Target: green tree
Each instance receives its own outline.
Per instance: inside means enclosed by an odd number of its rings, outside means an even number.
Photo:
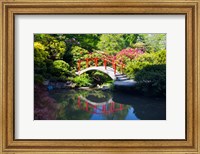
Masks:
[[[49,54],[49,58],[54,60],[59,59],[63,59],[63,56],[66,50],[66,45],[64,41],[64,40],[61,39],[59,35],[47,34],[36,34],[35,33],[34,38],[35,43],[36,41],[41,43],[45,48],[45,49]]]
[[[80,60],[87,56],[89,53],[90,52],[85,49],[78,46],[74,46],[71,51],[71,53],[73,57],[72,61],[73,59],[73,64],[76,66],[78,60]]]
[[[131,46],[131,45],[136,43],[138,35],[139,34],[123,34],[124,39],[126,48]]]
[[[80,47],[85,49],[89,51],[90,52],[91,52],[97,49],[97,43],[98,43],[100,39],[100,35],[98,34],[79,34],[81,35],[77,35],[77,39],[80,44],[79,45]]]
[[[122,49],[126,47],[125,38],[124,40],[123,34],[102,34],[100,38],[100,40],[97,45],[97,47],[101,50],[111,54],[114,54],[122,50]]]
[[[97,43],[99,42],[101,34],[63,34],[63,36],[65,36],[67,46],[70,46],[71,44],[71,47],[74,45],[78,46],[87,50],[91,52],[95,50],[96,48],[97,50]],[[71,48],[66,49],[69,51],[70,49]]]
[[[144,43],[146,48],[146,52],[156,52],[161,50],[165,50],[166,48],[166,34],[139,34],[137,38],[137,42],[142,42]]]
[[[43,45],[39,42],[34,42],[34,68],[35,74],[41,74],[43,75],[46,71],[47,70],[45,61],[46,61],[49,54],[48,53],[46,50],[45,46]]]

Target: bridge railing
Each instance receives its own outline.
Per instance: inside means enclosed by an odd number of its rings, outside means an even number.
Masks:
[[[112,67],[114,71],[114,74],[116,74],[117,67],[120,68],[121,73],[123,73],[123,72],[125,65],[122,61],[118,60],[117,60],[115,56],[110,56],[106,54],[102,54],[102,57],[101,58],[97,57],[91,58],[86,58],[78,60],[77,65],[78,72],[81,71],[81,64],[82,62],[86,62],[86,68],[90,67],[90,65],[91,67],[90,62],[93,62],[94,66],[98,67],[98,62],[101,61],[103,62],[103,66],[104,66],[106,70],[108,68],[106,67],[110,64]]]

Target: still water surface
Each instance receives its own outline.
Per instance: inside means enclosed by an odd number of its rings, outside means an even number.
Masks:
[[[142,96],[136,96],[120,92],[114,92],[98,90],[59,90],[57,91],[51,91],[49,96],[56,100],[58,106],[53,120],[166,120],[166,103],[165,99],[150,98]]]

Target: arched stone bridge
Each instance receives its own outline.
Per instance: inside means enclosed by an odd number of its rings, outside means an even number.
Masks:
[[[91,70],[100,71],[106,74],[112,78],[114,80],[116,80],[116,75],[120,75],[121,74],[117,71],[116,70],[116,74],[113,68],[109,67],[106,68],[106,70],[104,66],[91,66],[93,67],[89,67],[78,72],[75,73],[78,75],[80,75],[88,71],[93,71]]]
[[[123,74],[123,70],[125,66],[125,64],[120,60],[115,57],[117,56],[110,56],[104,53],[101,53],[102,57],[102,58],[95,57],[93,58],[87,58],[78,60],[77,65],[77,70],[76,74],[79,75],[88,71],[97,70],[95,71],[100,71],[110,76],[114,81],[114,85],[119,86],[133,86],[137,83],[134,80],[130,79],[127,78],[126,75]],[[81,69],[81,64],[82,62],[86,62],[86,68],[82,70]],[[98,61],[100,60],[103,62],[103,66],[98,66]],[[90,63],[91,61],[96,66],[91,66]],[[117,66],[119,71],[120,70],[121,73],[120,74],[117,70]],[[108,65],[109,63],[111,66],[110,68]]]

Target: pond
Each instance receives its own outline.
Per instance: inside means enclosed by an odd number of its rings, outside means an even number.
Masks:
[[[55,100],[56,104],[53,108],[46,111],[51,112],[47,114],[53,115],[50,120],[166,120],[166,103],[165,99],[151,98],[146,97],[142,96],[135,96],[130,94],[119,92],[115,92],[99,90],[81,90],[75,89],[71,90],[54,90],[49,92],[49,96]]]

